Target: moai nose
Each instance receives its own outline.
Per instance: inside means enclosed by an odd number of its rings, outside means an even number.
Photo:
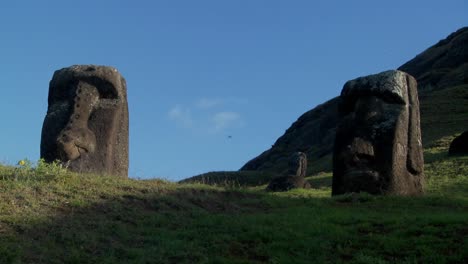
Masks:
[[[66,129],[62,132],[60,136],[57,140],[58,154],[62,161],[70,161],[75,160],[85,153],[94,153],[96,146],[96,138],[93,132],[86,128],[80,127],[71,127]]]
[[[99,93],[95,87],[87,83],[83,83],[79,82],[77,86],[73,108],[67,124],[64,129],[60,132],[56,142],[57,142],[58,154],[62,161],[72,161],[77,159],[85,153],[94,153],[96,146],[96,136],[88,127],[88,121],[95,105],[99,99]]]

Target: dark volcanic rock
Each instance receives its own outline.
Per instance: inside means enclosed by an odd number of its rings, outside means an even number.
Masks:
[[[449,154],[452,155],[468,155],[468,131],[466,131],[457,137],[451,142],[449,150]]]
[[[316,160],[332,153],[333,144],[336,127],[338,120],[338,99],[336,98],[318,106],[304,114],[286,130],[285,134],[278,139],[271,148],[247,163],[240,169],[243,171],[255,170],[266,171],[273,171],[279,174],[286,174],[288,169],[288,153],[292,153],[298,150],[305,152],[310,159]]]
[[[439,42],[400,67],[399,70],[406,72],[415,77],[418,82],[418,87],[421,110],[421,127],[424,145],[429,145],[441,138],[465,131],[467,128],[468,119],[466,115],[468,111],[468,27],[464,27]]]
[[[422,193],[424,177],[423,170],[424,165],[421,138],[419,111],[419,105],[416,80],[412,76],[400,71],[388,71],[378,74],[359,78],[346,83],[340,97],[340,115],[342,119],[337,129],[333,159],[333,174],[332,195],[354,192],[367,192],[373,194],[385,194],[412,195]]]
[[[128,113],[126,83],[124,79],[116,69],[111,67],[90,65],[75,65],[55,72],[49,86],[48,109],[42,129],[41,144],[41,157],[48,162],[59,160],[67,164],[71,171],[123,176],[128,177]]]
[[[289,164],[288,175],[275,178],[271,181],[267,187],[267,191],[287,191],[291,189],[298,188],[310,188],[310,184],[305,180],[307,164],[307,157],[305,153],[301,152],[296,152],[291,155],[288,165]]]
[[[468,105],[468,95],[457,96],[461,90],[468,90],[468,28],[464,27],[448,37],[431,47],[400,67],[399,70],[406,72],[416,78],[418,82],[419,96],[421,107],[421,123],[422,135],[424,144],[429,144],[444,136],[462,132],[466,130],[466,109],[463,105]],[[307,153],[309,167],[308,172],[331,171],[332,167],[331,157],[336,130],[336,125],[341,121],[338,112],[338,99],[337,97],[305,113],[295,122],[286,131],[274,144],[271,148],[246,163],[240,170],[244,171],[251,170],[264,171],[274,173],[286,173],[287,167],[287,161],[284,157],[300,148]],[[460,99],[455,110],[450,98],[443,102],[439,99],[447,96],[448,91],[454,96]]]
[[[443,40],[439,42],[400,67],[399,70],[409,73],[417,79],[418,83],[418,88],[420,92],[425,92],[442,89],[450,86],[454,86],[468,83],[468,27],[464,27],[453,33]]]

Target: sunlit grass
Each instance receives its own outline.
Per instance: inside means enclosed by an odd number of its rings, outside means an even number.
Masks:
[[[57,163],[53,164],[25,162],[14,166],[0,166],[0,263],[388,263],[463,263],[468,257],[467,227],[468,211],[468,157],[447,157],[447,145],[430,148],[426,153],[436,153],[435,158],[425,166],[426,182],[426,194],[420,197],[373,196],[363,193],[331,197],[331,173],[321,173],[307,177],[313,188],[309,190],[298,189],[280,193],[265,192],[266,185],[252,186],[229,182],[212,185],[198,183],[182,184],[159,180],[138,180],[96,175],[81,175],[69,172]],[[246,174],[250,178],[256,175]]]

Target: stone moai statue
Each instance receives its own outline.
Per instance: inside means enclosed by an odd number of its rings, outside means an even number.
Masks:
[[[306,176],[307,164],[307,157],[305,153],[301,152],[296,152],[292,154],[288,163],[288,174],[291,175],[295,175],[295,176],[304,178]]]
[[[422,193],[424,180],[423,167],[423,153],[421,139],[419,105],[416,80],[408,74],[400,71],[392,70],[364,77],[349,81],[345,84],[340,96],[340,109],[341,121],[337,129],[334,149],[332,195],[336,195],[351,192],[366,192],[374,194],[416,195]]]
[[[70,170],[77,172],[93,173],[128,177],[128,150],[129,138],[128,131],[129,123],[126,84],[125,80],[115,68],[105,66],[85,65],[75,65],[55,72],[49,86],[48,107],[42,130],[40,152],[42,157],[48,162],[59,160],[67,164]]]
[[[301,152],[296,152],[292,154],[288,163],[289,168],[288,169],[288,175],[282,176],[275,178],[271,181],[267,187],[267,191],[287,191],[291,189],[298,188],[310,188],[310,185],[305,179],[307,167],[307,157],[305,153]]]

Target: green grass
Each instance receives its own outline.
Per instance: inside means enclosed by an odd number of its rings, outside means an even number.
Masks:
[[[448,135],[452,135],[456,133],[462,133],[467,129],[466,125],[468,122],[468,86],[467,84],[430,92],[422,92],[420,95],[421,126],[423,143],[425,147],[431,146],[435,142]]]
[[[58,166],[41,163],[36,166],[0,166],[0,263],[462,263],[468,261],[468,157],[450,157],[440,154],[426,166],[427,183],[425,195],[420,197],[378,197],[365,194],[352,194],[330,198],[331,173],[320,173],[309,178],[314,190],[295,190],[283,193],[266,193],[262,187],[240,187],[232,184],[213,186],[198,184],[181,184],[158,180],[134,180],[91,175],[79,175],[65,171]],[[443,152],[447,148],[439,146],[425,152]]]
[[[256,165],[261,166],[256,170],[263,171],[265,175],[286,172],[287,170],[287,158],[291,153],[304,146],[308,146],[307,152],[308,158],[308,173],[314,174],[324,171],[332,171],[332,157],[334,137],[334,130],[324,130],[331,132],[325,135],[319,135],[317,131],[321,131],[328,127],[329,123],[338,122],[337,118],[338,112],[334,112],[338,107],[339,102],[334,98],[326,103],[327,105],[326,111],[320,107],[312,109],[301,116],[296,122],[288,129],[285,134],[278,139],[274,146],[257,157],[262,162]],[[422,143],[425,148],[430,148],[436,142],[450,135],[460,134],[468,129],[466,125],[468,122],[468,85],[465,80],[465,84],[447,87],[443,86],[437,89],[419,90],[420,112],[422,136]],[[439,74],[447,72],[430,72],[429,75]],[[330,118],[329,122],[324,122],[323,118]],[[458,75],[463,76],[462,71]]]
[[[215,185],[227,187],[235,187],[256,186],[268,183],[271,179],[279,175],[269,172],[255,171],[214,171],[195,176],[187,179],[182,180],[180,183],[194,183]]]

